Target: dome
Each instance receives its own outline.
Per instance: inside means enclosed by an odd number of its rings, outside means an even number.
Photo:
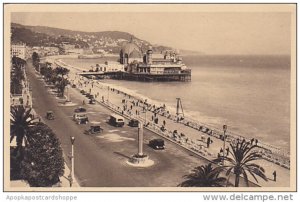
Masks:
[[[140,58],[141,56],[141,52],[134,49],[129,55],[130,58]]]
[[[138,54],[140,58],[142,55],[140,49],[137,45],[131,42],[126,44],[122,47],[121,52],[122,54],[126,54],[130,55],[132,53],[136,56]]]

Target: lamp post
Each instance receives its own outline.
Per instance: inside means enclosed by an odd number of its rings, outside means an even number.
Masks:
[[[222,163],[224,167],[225,150],[225,146],[226,136],[227,125],[223,125],[224,136],[223,137],[223,160]]]
[[[71,157],[71,166],[72,164],[71,169],[71,176],[70,183],[70,187],[72,187],[72,184],[74,180],[74,146],[75,138],[74,136],[70,136],[71,144],[72,144]]]
[[[109,104],[109,93],[110,87],[108,85],[108,92],[107,101]]]
[[[70,98],[69,89],[69,85],[66,86],[67,90],[67,102],[70,102]]]

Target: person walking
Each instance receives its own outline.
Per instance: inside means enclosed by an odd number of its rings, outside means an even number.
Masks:
[[[275,183],[276,181],[277,174],[276,170],[273,172],[273,179]]]
[[[226,156],[230,155],[229,154],[229,147],[227,147],[226,150]]]
[[[166,125],[166,121],[164,119],[163,121],[163,125],[165,126]]]
[[[211,140],[209,136],[207,139],[207,147],[208,149],[211,142]]]

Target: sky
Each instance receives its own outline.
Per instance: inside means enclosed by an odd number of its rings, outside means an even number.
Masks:
[[[199,51],[208,54],[248,54],[252,55],[267,54],[290,54],[291,44],[291,17],[290,13],[280,12],[119,12],[92,12],[45,12],[41,13],[37,12],[14,12],[11,16],[12,22],[28,25],[36,25],[53,27],[81,31],[121,31],[128,32],[141,39],[148,41],[153,44],[157,44],[169,46],[180,49]]]

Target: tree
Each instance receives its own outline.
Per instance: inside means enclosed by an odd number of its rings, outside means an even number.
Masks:
[[[32,58],[32,62],[35,67],[39,65],[37,64],[41,61],[40,60],[38,53],[34,52],[33,51]]]
[[[257,175],[266,181],[267,181],[267,177],[265,176],[265,172],[264,168],[254,163],[253,162],[253,161],[258,160],[262,158],[261,154],[254,150],[259,147],[256,145],[252,145],[244,140],[243,141],[235,143],[231,143],[230,146],[230,152],[229,152],[231,157],[225,156],[226,157],[221,156],[217,161],[221,161],[224,159],[226,163],[230,164],[222,167],[227,168],[228,168],[226,175],[230,177],[230,172],[231,174],[232,170],[235,175],[235,187],[239,187],[239,182],[240,176],[243,176],[245,181],[246,185],[249,186],[249,182],[248,175],[249,174],[254,178],[257,183],[258,181],[256,177]]]
[[[226,178],[222,177],[218,177],[223,168],[219,167],[213,168],[211,163],[207,164],[209,165],[205,165],[199,166],[193,169],[192,173],[189,174],[184,176],[186,180],[178,185],[178,186],[187,187],[222,187],[226,185]]]
[[[19,156],[22,148],[23,139],[27,145],[28,141],[29,136],[30,138],[30,133],[28,133],[29,128],[33,126],[34,126],[34,120],[31,114],[31,108],[28,109],[21,105],[19,106],[12,106],[11,109],[10,134],[10,143],[15,137],[17,146],[16,148],[17,156]]]
[[[62,97],[64,96],[65,88],[68,84],[69,82],[68,80],[62,77],[58,77],[56,82],[56,86],[57,90],[61,97]]]
[[[63,154],[59,140],[50,128],[46,124],[42,123],[39,123],[35,126],[30,128],[29,133],[31,134],[29,140],[29,145],[25,148],[24,159],[21,164],[21,175],[24,180],[28,182],[30,186],[35,187],[49,187],[59,182],[59,178],[64,174],[64,163]]]
[[[66,68],[62,67],[58,67],[54,69],[54,71],[56,75],[60,75],[62,78],[63,76],[68,74],[70,70]]]

